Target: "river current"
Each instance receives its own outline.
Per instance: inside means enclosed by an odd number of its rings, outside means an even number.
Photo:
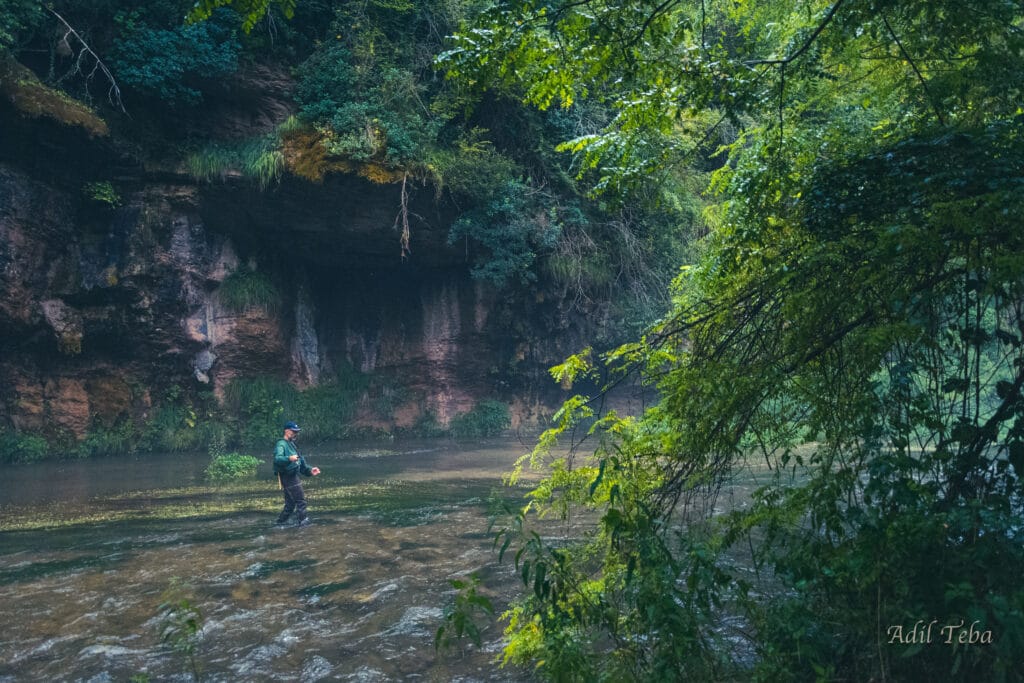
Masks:
[[[282,502],[266,456],[255,480],[215,488],[203,480],[207,454],[144,456],[8,467],[0,502],[0,595],[4,623],[0,633],[0,681],[185,681],[195,679],[186,655],[160,639],[167,622],[158,606],[170,596],[198,610],[200,628],[193,655],[201,681],[528,681],[530,672],[500,666],[502,627],[495,619],[481,619],[482,647],[464,643],[442,653],[434,650],[434,636],[455,593],[450,581],[476,574],[499,615],[516,591],[516,575],[507,558],[500,564],[487,525],[494,497],[517,502],[527,490],[503,487],[501,477],[530,446],[513,439],[471,444],[437,443],[311,445],[302,451],[324,474],[306,481],[312,527],[275,529],[273,523]]]

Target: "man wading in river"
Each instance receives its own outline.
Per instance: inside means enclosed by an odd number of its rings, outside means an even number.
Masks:
[[[284,497],[284,507],[276,522],[279,525],[284,525],[293,513],[297,513],[297,526],[306,526],[310,524],[307,514],[307,506],[300,476],[315,476],[320,474],[319,467],[309,467],[299,454],[294,443],[300,432],[299,426],[294,422],[287,422],[284,426],[283,438],[276,443],[274,458],[274,471],[277,475]]]

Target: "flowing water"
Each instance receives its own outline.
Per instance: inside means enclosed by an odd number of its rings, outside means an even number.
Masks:
[[[180,585],[175,596],[200,610],[200,636],[194,654],[202,681],[527,681],[530,672],[497,666],[502,636],[500,624],[484,620],[483,644],[435,653],[434,634],[455,594],[450,581],[476,572],[499,613],[517,588],[510,563],[499,564],[486,528],[491,494],[518,501],[526,490],[502,487],[501,476],[529,446],[513,440],[463,445],[444,442],[303,448],[309,462],[322,468],[323,475],[305,481],[313,526],[279,529],[272,526],[282,501],[268,464],[262,466],[255,481],[215,488],[203,482],[206,454],[153,456],[8,467],[0,502],[0,602],[5,623],[0,631],[0,681],[191,681],[189,659],[160,639],[164,620],[157,610],[173,583]]]

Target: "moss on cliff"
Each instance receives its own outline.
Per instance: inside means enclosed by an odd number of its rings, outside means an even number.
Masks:
[[[90,136],[106,136],[110,133],[106,122],[83,103],[58,90],[46,86],[28,69],[20,64],[6,51],[0,51],[0,94],[22,115],[34,118],[46,117],[68,126],[78,126],[86,130]]]

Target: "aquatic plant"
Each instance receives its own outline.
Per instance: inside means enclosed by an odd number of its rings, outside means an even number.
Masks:
[[[162,596],[162,601],[158,608],[160,640],[167,645],[177,654],[184,658],[195,681],[200,681],[200,674],[196,652],[202,636],[202,626],[203,618],[201,612],[186,596],[188,586],[175,576]]]
[[[450,649],[455,641],[467,636],[478,648],[481,644],[481,629],[474,620],[474,616],[482,613],[489,621],[494,613],[493,605],[487,597],[479,593],[480,577],[475,572],[469,576],[468,580],[456,579],[450,582],[457,593],[452,603],[445,607],[442,624],[437,628],[434,645],[437,651]]]

